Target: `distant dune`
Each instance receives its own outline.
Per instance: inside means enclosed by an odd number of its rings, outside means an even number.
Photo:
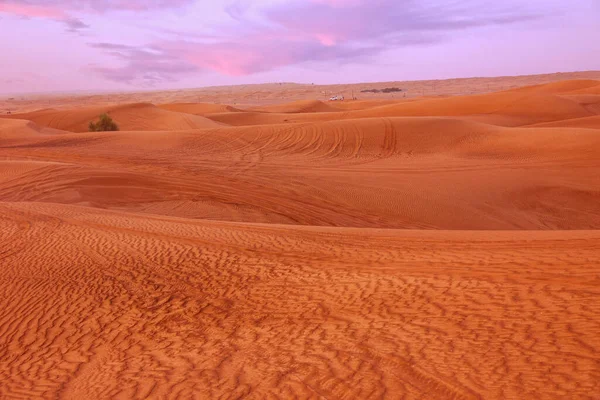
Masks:
[[[169,104],[164,104],[157,106],[163,109],[176,112],[198,115],[202,116],[208,114],[224,112],[231,112],[242,111],[236,108],[226,105],[219,104],[201,103],[173,103]]]
[[[56,110],[50,109],[21,114],[14,114],[4,117],[9,118],[26,119],[47,127],[74,132],[84,132],[88,131],[89,122],[96,121],[101,114],[107,113],[118,123],[120,130],[141,131],[199,129],[219,126],[219,124],[199,116],[194,116],[184,113],[168,111],[149,104],[141,103],[106,107],[94,107],[65,110]]]
[[[262,113],[268,112],[268,115],[257,114],[256,111],[237,114],[227,113],[206,114],[209,119],[236,126],[245,125],[261,125],[273,123],[321,121],[375,117],[432,116],[469,117],[474,120],[502,126],[519,126],[593,116],[600,113],[600,96],[588,95],[557,94],[561,85],[550,84],[549,87],[543,86],[526,88],[519,90],[480,95],[403,100],[380,102],[373,101],[341,102],[335,104],[339,112],[334,114],[332,108],[325,110],[322,106],[314,107],[315,113],[302,113],[297,103],[259,108]],[[575,81],[564,87],[568,89],[582,87],[581,82]],[[591,85],[589,81],[583,81],[587,85]]]
[[[0,118],[0,139],[4,142],[1,144],[7,144],[10,140],[21,141],[26,138],[38,137],[44,135],[59,135],[63,133],[69,133],[62,131],[40,126],[31,121],[22,119],[8,119]]]
[[[322,88],[282,101],[217,103],[209,96],[196,104],[182,95],[153,94],[155,101],[105,104],[105,98],[56,101],[52,109],[32,110],[43,103],[27,104],[28,111],[0,117],[0,398],[104,399],[109,398],[368,398],[495,399],[594,398],[600,391],[600,126],[600,79],[580,79],[546,82],[541,77],[503,79],[500,91],[457,96],[385,97],[326,102]],[[118,132],[87,132],[88,123],[106,111],[121,128]],[[256,86],[227,92],[231,99],[258,97]],[[269,96],[289,90],[277,85]]]
[[[340,109],[320,101],[310,100],[306,100],[304,101],[299,101],[291,103],[282,104],[270,106],[256,107],[249,110],[252,111],[260,111],[272,113],[305,113],[328,112],[333,112],[340,111]]]
[[[600,114],[595,116],[555,121],[554,122],[542,123],[529,126],[532,127],[537,127],[541,128],[546,127],[560,127],[579,128],[600,129]]]
[[[578,94],[589,94],[600,93],[600,80],[581,79],[579,80],[565,80],[539,85],[527,86],[511,90],[514,92],[529,92],[553,94],[567,94],[571,93]]]
[[[270,106],[301,101],[311,102],[316,100],[326,102],[334,95],[343,95],[347,100],[358,96],[359,102],[336,102],[333,106],[337,108],[353,107],[364,101],[384,102],[389,101],[420,99],[424,97],[439,97],[480,94],[517,89],[521,87],[532,86],[565,81],[600,81],[600,71],[584,71],[538,75],[468,78],[414,81],[378,82],[330,85],[322,85],[287,83],[270,83],[250,85],[209,87],[194,89],[131,93],[97,94],[13,95],[7,98],[0,96],[0,115],[8,111],[15,113],[29,112],[46,108],[77,108],[120,104],[147,103],[166,105],[177,103],[207,105],[215,107],[210,113],[228,112],[221,107],[248,108]],[[376,89],[380,90],[387,87],[397,87],[404,91],[400,93],[362,93],[363,90]],[[576,90],[571,94],[598,94],[599,87],[585,86]]]

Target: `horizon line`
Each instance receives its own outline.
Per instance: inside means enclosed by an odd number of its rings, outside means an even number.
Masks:
[[[320,86],[334,86],[355,85],[381,83],[379,84],[391,83],[414,82],[442,81],[455,80],[467,80],[497,78],[524,77],[582,73],[600,73],[600,69],[594,69],[592,70],[558,71],[554,72],[527,74],[505,75],[485,75],[466,77],[434,78],[428,79],[418,79],[375,81],[368,81],[337,83],[328,84],[324,83],[281,82],[275,81],[255,83],[224,85],[215,85],[179,88],[157,89],[143,89],[145,88],[119,90],[85,89],[80,90],[60,91],[24,92],[0,92],[0,98],[10,101],[12,97],[27,96],[31,96],[50,97],[64,95],[86,96],[120,94],[153,93],[184,91],[190,91],[217,88],[270,85],[277,85]]]

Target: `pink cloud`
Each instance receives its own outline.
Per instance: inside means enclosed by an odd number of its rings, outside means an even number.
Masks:
[[[322,44],[326,46],[333,46],[335,45],[337,41],[336,37],[330,34],[315,34],[315,36],[319,41]]]
[[[3,13],[26,17],[48,18],[55,19],[63,19],[68,18],[68,15],[60,9],[56,7],[48,7],[28,4],[10,3],[0,3],[0,13]]]
[[[125,64],[120,67],[96,69],[109,79],[127,82],[135,80],[136,76],[151,76],[156,79],[173,80],[177,69],[184,73],[196,71],[215,71],[227,75],[240,76],[269,71],[281,67],[309,62],[366,62],[373,56],[387,49],[436,42],[444,39],[444,35],[476,27],[491,25],[502,25],[526,21],[541,16],[541,12],[528,12],[519,8],[518,4],[495,6],[492,2],[484,4],[480,1],[446,2],[408,0],[404,1],[392,0],[293,0],[264,8],[260,11],[268,24],[255,23],[253,17],[245,14],[256,10],[247,8],[247,3],[235,3],[226,10],[236,22],[234,30],[227,30],[228,36],[189,36],[183,31],[176,40],[158,42],[151,45],[152,52],[133,48],[121,49],[116,56]],[[104,48],[115,56],[114,49]]]
[[[318,4],[323,4],[336,7],[348,7],[357,6],[367,2],[364,0],[310,0],[310,2]]]
[[[89,27],[79,19],[72,16],[72,12],[83,12],[104,13],[112,11],[145,11],[170,8],[175,8],[193,3],[194,0],[60,0],[56,1],[51,4],[46,0],[0,0],[0,13],[8,14],[28,18],[41,18],[54,20],[67,26],[69,31],[75,31]]]
[[[186,50],[180,52],[187,61],[201,69],[206,69],[220,72],[232,76],[242,76],[246,75],[253,70],[253,66],[260,62],[259,56],[252,51],[243,49],[235,45],[219,45],[217,46],[201,46],[197,48]]]
[[[79,19],[72,17],[59,7],[51,7],[40,5],[18,2],[0,2],[0,13],[8,14],[26,18],[39,18],[50,19],[62,23],[67,27],[68,31],[74,32],[89,27]]]
[[[54,1],[42,0],[0,0],[0,10],[4,4],[12,7],[51,9],[57,12],[84,11],[89,11],[104,12],[117,10],[134,11],[152,10],[172,8],[177,8],[194,2],[194,0],[58,0]]]

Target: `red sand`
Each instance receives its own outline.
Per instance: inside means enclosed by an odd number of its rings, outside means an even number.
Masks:
[[[138,398],[465,398],[596,398],[600,390],[600,126],[595,92],[600,81],[575,80],[475,96],[329,103],[305,100],[275,105],[229,106],[190,102],[74,107],[14,114],[0,120],[0,398],[67,398],[71,399]],[[123,129],[119,132],[85,133],[87,122],[107,111]]]

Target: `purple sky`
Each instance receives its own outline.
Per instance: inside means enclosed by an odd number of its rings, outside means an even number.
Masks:
[[[280,81],[332,83],[505,75],[600,69],[600,0],[242,0],[0,0],[0,93],[91,90],[163,89]]]

